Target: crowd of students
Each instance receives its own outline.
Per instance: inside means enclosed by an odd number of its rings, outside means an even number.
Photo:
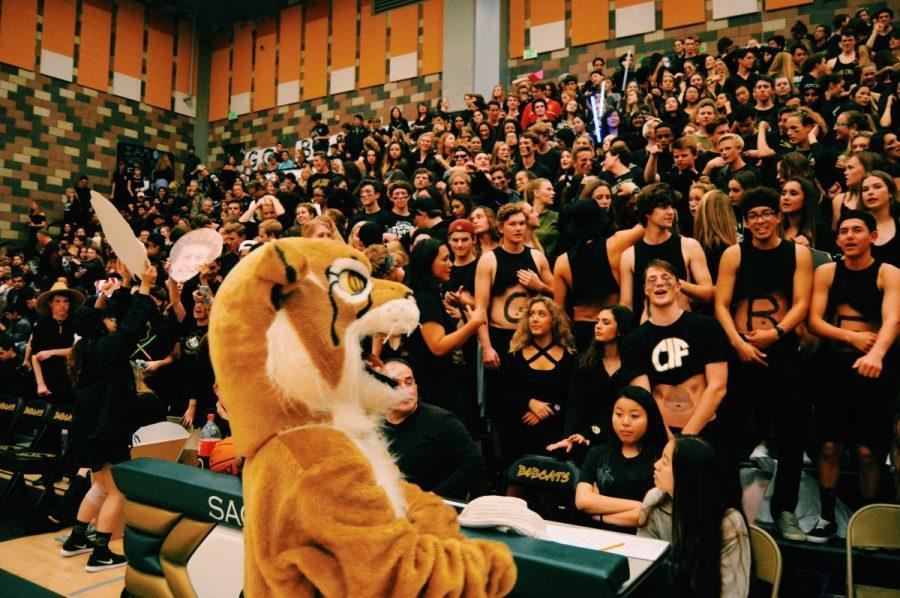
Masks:
[[[205,336],[218,285],[239,260],[262,244],[287,236],[329,238],[365,252],[374,276],[407,283],[419,305],[421,327],[399,346],[375,341],[368,355],[407,397],[388,417],[385,427],[407,477],[448,497],[461,498],[497,488],[496,475],[526,453],[576,460],[582,468],[574,504],[591,524],[653,535],[674,541],[672,584],[705,594],[745,595],[749,554],[736,472],[747,459],[776,455],[779,467],[770,512],[782,537],[824,543],[836,533],[835,496],[846,446],[851,448],[859,469],[859,496],[844,498],[854,505],[884,497],[884,462],[892,442],[898,395],[896,337],[900,307],[900,244],[898,228],[900,36],[887,7],[808,28],[798,21],[787,40],[779,35],[739,47],[724,37],[706,54],[696,36],[676,40],[672,53],[621,57],[615,70],[597,57],[588,79],[521,80],[494,88],[489,99],[467,93],[465,110],[450,113],[448,100],[418,107],[413,121],[394,106],[385,119],[355,115],[333,139],[320,117],[313,122],[313,159],[280,146],[258,165],[234,155],[212,171],[190,149],[179,180],[166,156],[148,179],[125,163],[114,172],[111,198],[145,246],[153,273],[142,276],[139,292],[130,292],[131,276],[115,258],[92,210],[87,176],[66,194],[61,234],[53,234],[37,201],[30,208],[27,246],[1,259],[0,384],[11,393],[82,405],[79,466],[95,472],[90,506],[118,497],[107,468],[125,458],[131,428],[152,413],[176,415],[193,427],[218,410]],[[223,254],[182,285],[168,277],[167,252],[183,234],[202,227],[222,233]],[[83,376],[106,363],[129,369],[140,414],[112,411]],[[822,517],[804,533],[795,515],[805,450],[818,464]],[[72,500],[58,508],[45,525],[76,524],[69,553],[93,549],[83,530],[98,510]],[[121,509],[109,508],[96,525],[104,535],[120,526]],[[122,563],[98,538],[100,562]]]

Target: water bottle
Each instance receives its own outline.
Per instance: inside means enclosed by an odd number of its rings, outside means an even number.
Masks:
[[[211,413],[207,415],[207,422],[201,430],[198,446],[198,455],[201,468],[208,469],[210,456],[217,443],[223,438],[220,430],[215,421],[215,415]]]

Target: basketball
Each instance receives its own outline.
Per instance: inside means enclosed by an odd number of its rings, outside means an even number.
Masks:
[[[209,467],[210,471],[235,475],[241,471],[237,459],[237,453],[232,438],[228,437],[218,442],[212,452],[209,459]]]

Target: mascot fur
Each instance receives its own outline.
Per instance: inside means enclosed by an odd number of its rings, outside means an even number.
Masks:
[[[243,480],[245,507],[245,595],[250,596],[500,596],[512,591],[517,573],[508,548],[498,543],[466,539],[460,532],[455,511],[434,495],[403,481],[379,429],[383,416],[397,398],[389,382],[365,366],[360,349],[364,337],[409,334],[418,324],[418,311],[406,286],[371,278],[369,261],[358,251],[330,240],[288,238],[271,243],[250,254],[232,270],[217,293],[210,326],[210,350],[220,394],[228,410],[237,451],[247,458]]]

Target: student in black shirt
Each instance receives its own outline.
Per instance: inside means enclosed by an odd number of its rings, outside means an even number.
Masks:
[[[392,453],[396,458],[398,467],[406,480],[443,497],[464,500],[479,487],[486,466],[481,453],[459,419],[449,412],[436,406],[420,402],[419,389],[413,371],[406,362],[390,359],[381,370],[382,374],[394,380],[397,384],[396,390],[402,398],[386,416],[384,431]]]
[[[373,179],[364,179],[358,186],[356,192],[361,210],[354,216],[350,220],[348,224],[348,230],[352,230],[357,223],[361,221],[374,222],[385,228],[391,218],[389,213],[380,206],[382,188],[381,184],[377,181]]]
[[[779,531],[785,538],[798,541],[806,540],[794,513],[797,505],[802,464],[804,423],[806,419],[805,394],[796,328],[805,320],[809,304],[812,279],[812,257],[808,248],[781,239],[778,232],[781,219],[779,194],[770,188],[755,188],[746,193],[742,204],[745,226],[745,239],[742,244],[729,247],[722,256],[716,288],[715,307],[716,315],[737,355],[737,359],[732,361],[728,411],[733,428],[729,434],[735,462],[741,455],[747,422],[746,412],[753,405],[758,413],[772,416],[778,450],[778,472],[771,510]],[[760,429],[756,436],[766,437],[769,421],[757,416]]]
[[[329,130],[327,125],[323,123],[321,114],[317,112],[313,114],[312,118],[314,123],[310,135],[313,140],[313,148],[314,152],[327,152],[329,141]]]
[[[449,250],[440,240],[426,239],[416,244],[410,255],[410,262],[406,270],[405,284],[412,290],[420,312],[420,325],[410,337],[404,341],[404,351],[416,373],[423,400],[448,410],[464,420],[466,415],[464,399],[461,395],[459,381],[461,372],[453,352],[462,347],[484,322],[483,310],[465,306],[461,310],[459,328],[445,308],[441,287],[449,281],[452,264]]]
[[[667,442],[665,426],[651,394],[646,389],[634,386],[627,386],[618,393],[618,398],[612,406],[609,427],[613,433],[609,434],[606,443],[592,448],[581,467],[575,498],[576,508],[589,515],[600,524],[617,530],[635,528],[638,524],[643,498],[653,486],[654,463],[660,456]]]
[[[824,543],[837,531],[835,515],[835,492],[841,471],[841,460],[845,446],[852,441],[858,458],[860,493],[866,502],[875,501],[878,496],[885,454],[890,444],[893,403],[897,390],[898,354],[896,340],[900,307],[900,269],[874,259],[871,251],[876,235],[876,219],[869,213],[849,211],[839,219],[837,241],[844,255],[841,261],[819,267],[814,274],[814,288],[809,316],[809,329],[825,341],[819,351],[821,391],[817,393],[816,420],[817,439],[820,443],[819,478],[822,513],[819,521],[806,537],[809,542]]]
[[[718,323],[712,318],[683,310],[678,303],[682,285],[674,268],[666,262],[654,259],[645,269],[643,280],[650,306],[649,319],[626,337],[622,344],[623,362],[640,373],[631,383],[649,389],[656,400],[665,423],[674,432],[712,436],[717,410],[725,395],[728,373],[728,354],[726,340]]]

